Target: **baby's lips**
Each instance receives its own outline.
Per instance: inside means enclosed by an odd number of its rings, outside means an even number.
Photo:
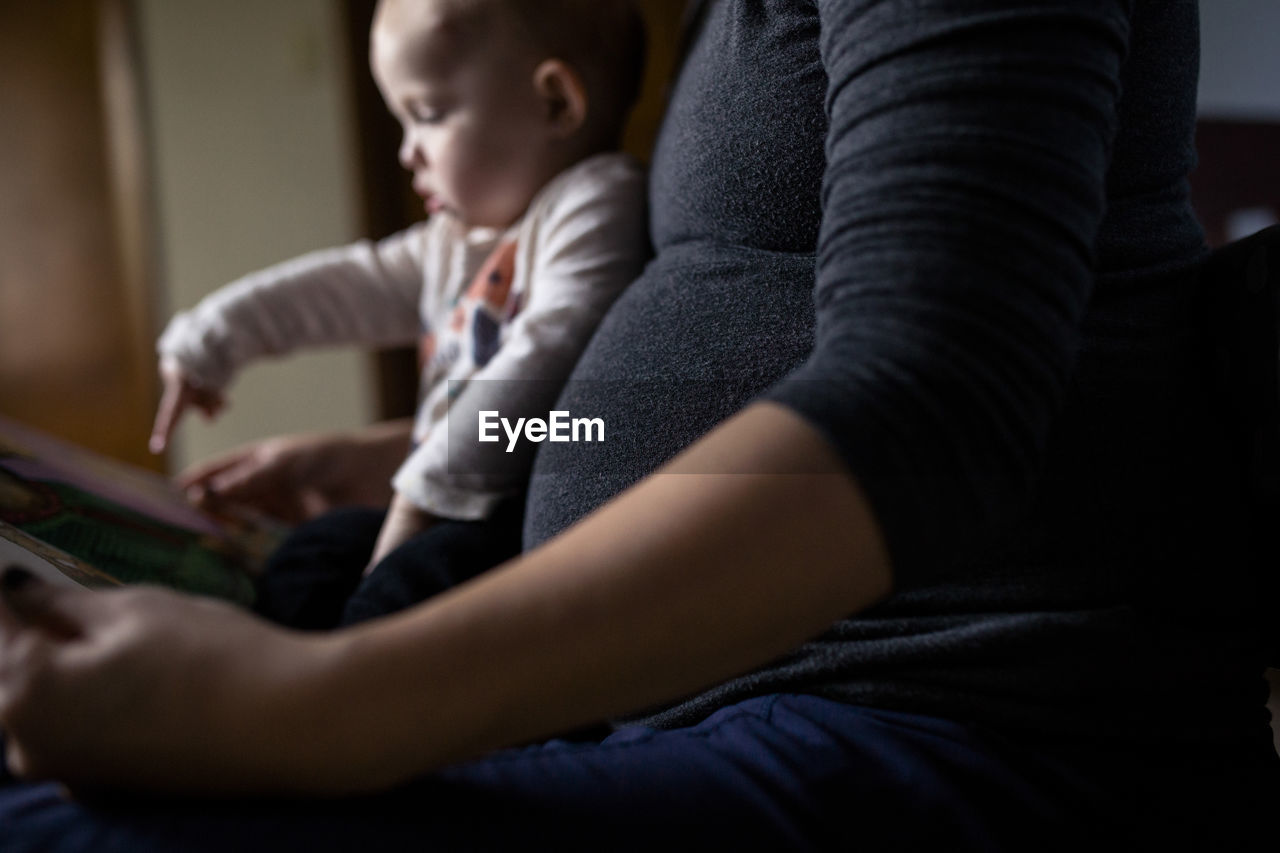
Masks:
[[[424,203],[424,207],[428,213],[435,213],[444,209],[445,205],[434,192],[425,185],[415,181],[413,185],[414,192],[422,198]]]

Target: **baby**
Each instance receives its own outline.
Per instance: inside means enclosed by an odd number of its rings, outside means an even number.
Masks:
[[[302,347],[354,343],[379,347],[419,343],[421,380],[413,449],[393,479],[395,494],[367,568],[421,534],[447,538],[440,525],[483,523],[526,482],[533,453],[511,454],[494,466],[492,446],[448,441],[448,421],[475,423],[479,411],[547,412],[599,320],[621,290],[637,275],[648,253],[644,178],[638,163],[616,151],[626,116],[638,93],[644,57],[644,30],[637,13],[628,0],[381,0],[371,33],[371,68],[384,100],[405,131],[399,155],[430,218],[383,241],[312,253],[235,281],[173,319],[157,344],[165,389],[151,443],[162,451],[182,413],[192,405],[213,416],[223,405],[223,391],[237,370],[253,359]]]

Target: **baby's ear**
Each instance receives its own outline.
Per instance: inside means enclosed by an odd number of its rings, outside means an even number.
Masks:
[[[545,117],[555,134],[562,139],[571,136],[585,125],[588,113],[588,99],[586,87],[580,75],[564,61],[557,59],[548,59],[539,64],[534,72],[533,82],[536,95],[541,99]]]

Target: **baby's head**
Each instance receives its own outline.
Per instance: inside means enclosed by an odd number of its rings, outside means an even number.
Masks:
[[[399,156],[429,211],[449,210],[470,226],[507,227],[521,216],[537,192],[556,174],[589,155],[617,146],[628,113],[638,94],[644,58],[644,27],[630,0],[380,0],[371,35],[371,69],[388,106],[405,130]]]

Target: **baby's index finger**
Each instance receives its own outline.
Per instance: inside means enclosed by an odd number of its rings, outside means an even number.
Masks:
[[[150,448],[153,453],[161,453],[167,448],[169,441],[184,410],[190,403],[190,387],[183,381],[170,382],[166,379],[164,391],[158,409],[150,441]]]

